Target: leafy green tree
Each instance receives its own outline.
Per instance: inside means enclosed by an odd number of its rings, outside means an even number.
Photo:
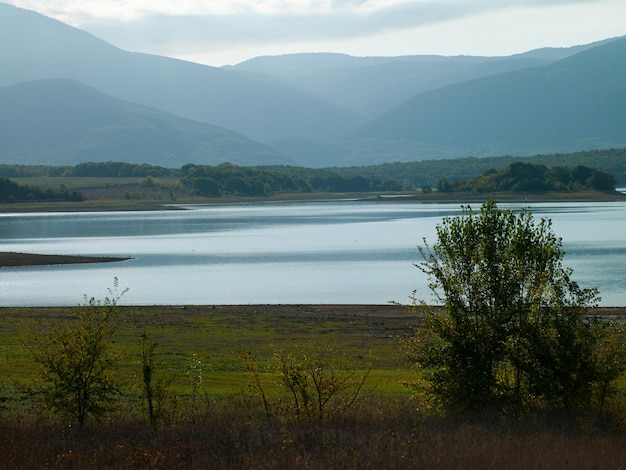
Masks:
[[[603,341],[609,326],[585,314],[599,300],[597,288],[582,289],[571,278],[572,270],[564,267],[561,239],[552,232],[550,220],[542,219],[537,223],[528,209],[519,213],[499,209],[494,201],[487,201],[477,215],[468,205],[460,217],[446,217],[437,228],[438,242],[431,247],[425,241],[420,250],[423,261],[416,266],[429,276],[431,289],[442,310],[427,309],[427,324],[409,342],[411,359],[424,369],[432,396],[445,407],[467,410],[518,410],[541,404],[569,409],[587,405],[599,386],[604,390],[624,369],[623,353],[608,352]]]
[[[438,191],[443,193],[444,192],[449,192],[451,191],[451,187],[449,182],[447,178],[446,177],[442,177],[437,181],[437,185],[436,186]]]
[[[33,326],[32,341],[27,347],[33,359],[40,367],[39,377],[29,391],[39,399],[46,409],[71,419],[82,428],[88,417],[100,418],[112,408],[119,391],[114,369],[120,357],[111,350],[114,335],[121,323],[117,303],[122,294],[117,294],[117,279],[114,280],[114,290],[108,290],[113,295],[100,302],[92,298],[65,322],[46,325],[43,329],[38,326]]]
[[[193,180],[193,189],[196,194],[203,196],[219,196],[221,193],[219,186],[212,178],[208,177],[200,177]]]
[[[610,173],[603,172],[593,169],[592,169],[590,177],[586,180],[586,184],[592,188],[597,190],[606,191],[614,190],[616,185],[616,181],[614,176]]]

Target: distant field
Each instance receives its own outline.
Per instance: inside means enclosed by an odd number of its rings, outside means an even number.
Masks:
[[[145,332],[157,345],[160,373],[174,377],[174,386],[182,393],[189,393],[189,379],[187,374],[194,353],[202,362],[206,393],[212,394],[231,394],[248,390],[250,379],[241,362],[240,355],[246,352],[252,352],[262,364],[268,366],[275,351],[291,351],[313,345],[329,345],[346,365],[361,370],[373,368],[367,385],[376,387],[375,394],[408,394],[399,382],[416,379],[416,372],[404,361],[401,340],[419,326],[420,318],[399,305],[226,305],[221,306],[145,306],[120,308],[125,322],[118,333],[115,345],[123,353],[122,376],[128,378],[127,385],[134,380],[139,385],[141,350],[140,336]],[[34,379],[35,369],[21,343],[28,342],[29,325],[66,320],[72,314],[73,308],[52,307],[42,308],[7,308],[0,308],[0,391],[16,379],[22,382]],[[626,308],[598,308],[593,312],[619,320],[626,319]]]

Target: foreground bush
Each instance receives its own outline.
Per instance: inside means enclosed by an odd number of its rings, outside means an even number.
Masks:
[[[288,419],[315,421],[322,421],[344,413],[354,406],[361,397],[371,366],[364,371],[358,371],[358,366],[349,363],[328,343],[327,345],[303,349],[295,347],[293,352],[279,350],[275,351],[272,367],[274,371],[274,379],[279,388],[284,391],[283,397],[269,397],[261,376],[258,360],[250,353],[242,355],[242,362],[250,374],[253,384],[268,417],[275,416]]]
[[[28,391],[42,411],[47,411],[61,415],[72,421],[82,428],[89,417],[99,419],[114,408],[115,401],[120,392],[117,378],[114,373],[114,368],[119,361],[119,356],[110,350],[114,335],[119,327],[120,321],[117,306],[117,302],[122,294],[117,293],[117,278],[114,282],[115,292],[108,290],[113,295],[100,302],[92,298],[72,316],[62,324],[33,325],[31,341],[25,345],[34,361],[39,367],[39,374]]]
[[[550,220],[536,222],[528,209],[519,213],[499,209],[493,200],[483,204],[478,215],[467,206],[460,217],[447,217],[436,227],[438,240],[431,248],[427,243],[420,250],[424,260],[417,266],[430,277],[432,292],[443,310],[426,309],[428,322],[408,344],[413,361],[423,369],[430,393],[437,403],[448,409],[480,411],[489,409],[504,412],[519,412],[538,407],[573,409],[588,409],[601,406],[626,366],[623,330],[586,314],[599,300],[597,288],[583,289],[572,279],[572,270],[563,266],[564,253],[560,239],[552,232]]]

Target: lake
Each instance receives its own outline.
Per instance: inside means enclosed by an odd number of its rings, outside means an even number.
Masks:
[[[425,237],[431,244],[435,242],[435,228],[443,216],[460,214],[460,204],[436,204],[405,202],[328,201],[324,202],[189,206],[174,210],[140,212],[0,214],[0,251],[130,257],[128,261],[112,263],[0,269],[0,306],[45,306],[82,304],[84,295],[103,299],[116,276],[121,288],[129,288],[121,303],[132,305],[244,304],[304,304],[309,303],[382,304],[392,301],[406,303],[415,289],[420,299],[431,300],[425,277],[413,264],[419,261],[417,247]],[[563,239],[566,265],[574,269],[574,278],[583,287],[599,286],[604,306],[626,306],[624,271],[626,264],[626,202],[533,203],[531,209],[537,218],[546,217],[552,219],[554,232]],[[502,208],[520,209],[524,204],[500,204]]]

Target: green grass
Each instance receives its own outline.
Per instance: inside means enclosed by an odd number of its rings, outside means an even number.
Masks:
[[[240,360],[241,353],[251,352],[265,371],[267,388],[274,392],[275,387],[268,371],[271,366],[273,355],[276,351],[293,351],[313,345],[329,346],[335,353],[339,361],[358,370],[372,368],[365,388],[373,388],[376,395],[408,393],[398,384],[404,380],[410,380],[415,372],[403,362],[400,338],[411,331],[417,322],[417,317],[398,306],[359,307],[274,306],[168,307],[122,307],[123,323],[115,338],[115,349],[121,351],[123,359],[118,372],[128,388],[141,385],[141,334],[146,333],[151,341],[156,342],[157,377],[173,377],[172,387],[177,393],[190,394],[190,380],[187,374],[194,354],[201,360],[205,393],[220,395],[248,392],[251,377]],[[36,377],[37,369],[24,345],[30,341],[29,325],[67,320],[72,308],[2,308],[0,312],[0,388],[10,387],[15,380],[25,383]]]

